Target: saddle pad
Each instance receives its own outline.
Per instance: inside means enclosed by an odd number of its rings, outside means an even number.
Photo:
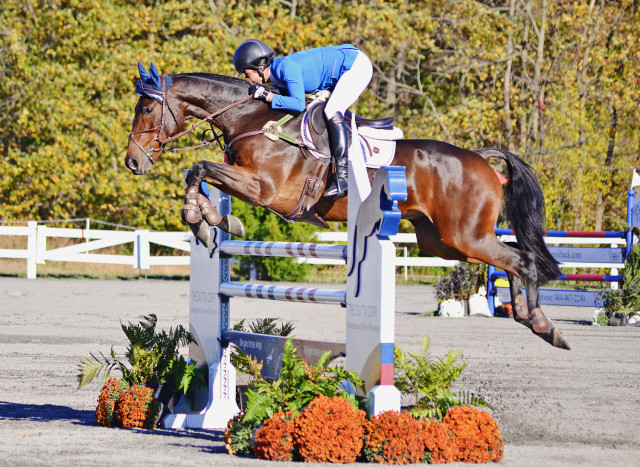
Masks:
[[[365,156],[365,164],[367,168],[378,168],[390,165],[393,161],[395,154],[396,142],[393,140],[379,139],[360,133],[359,135]],[[307,111],[304,116],[301,123],[301,136],[303,141],[308,147],[311,154],[316,158],[320,160],[326,160],[326,156],[318,151],[310,148],[315,148],[310,131],[309,116],[311,111]],[[378,130],[378,131],[391,133],[395,130]],[[394,137],[398,134],[394,132]],[[321,103],[315,103],[314,106]]]

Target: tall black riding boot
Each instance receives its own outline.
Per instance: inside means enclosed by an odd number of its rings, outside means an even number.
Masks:
[[[329,188],[325,191],[323,196],[334,199],[338,199],[346,195],[348,186],[347,178],[348,174],[348,131],[342,112],[337,112],[329,119],[327,119],[327,126],[332,155],[336,168],[336,175],[334,181]]]

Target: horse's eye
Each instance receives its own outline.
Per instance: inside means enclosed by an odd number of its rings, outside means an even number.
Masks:
[[[153,107],[144,107],[143,111],[145,115],[147,115],[153,112]]]

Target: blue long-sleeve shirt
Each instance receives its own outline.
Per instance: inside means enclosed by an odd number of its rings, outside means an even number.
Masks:
[[[294,53],[288,56],[274,58],[270,68],[270,77],[272,86],[280,91],[282,95],[274,94],[271,104],[271,108],[302,112],[305,108],[305,94],[325,90],[331,90],[345,71],[350,69],[357,55],[358,49],[349,43],[343,45],[314,48]]]

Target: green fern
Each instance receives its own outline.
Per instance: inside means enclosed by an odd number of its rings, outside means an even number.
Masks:
[[[179,347],[188,345],[196,342],[194,337],[182,326],[178,326],[167,331],[156,331],[157,319],[156,314],[148,314],[137,324],[121,324],[122,329],[129,342],[125,355],[128,365],[119,359],[112,347],[110,358],[101,353],[97,356],[90,353],[91,358],[82,357],[79,367],[79,372],[77,376],[79,389],[102,374],[105,382],[114,368],[118,368],[129,384],[162,384],[168,382],[173,382],[179,390],[187,390],[191,380],[195,375],[196,381],[200,379],[194,362],[186,362],[182,356],[178,355]]]
[[[426,336],[422,342],[419,351],[409,354],[410,359],[400,348],[395,347],[395,386],[403,393],[417,399],[416,404],[409,410],[412,415],[422,418],[436,418],[441,419],[452,406],[464,404],[492,408],[484,399],[464,392],[457,396],[451,392],[452,384],[459,378],[466,367],[466,363],[458,363],[458,359],[462,357],[462,352],[449,351],[443,358],[433,358],[430,354],[430,339]]]
[[[112,370],[117,366],[122,372],[123,376],[128,375],[128,370],[119,360],[112,346],[111,351],[111,360],[101,352],[99,357],[97,357],[92,353],[90,353],[91,359],[83,356],[79,365],[79,372],[77,376],[78,384],[77,390],[81,388],[90,382],[102,375],[105,382],[107,380]]]

